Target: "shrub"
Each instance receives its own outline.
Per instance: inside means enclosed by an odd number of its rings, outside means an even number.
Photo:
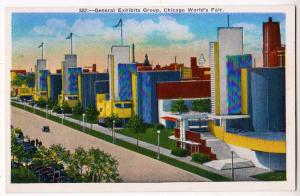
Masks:
[[[35,176],[33,172],[28,169],[22,167],[20,168],[12,168],[11,173],[11,183],[36,183],[38,182],[38,178]]]
[[[93,124],[96,120],[97,122],[98,116],[100,114],[96,107],[93,107],[89,105],[86,110],[86,121],[88,122],[92,122]]]
[[[140,118],[136,115],[134,115],[134,116],[130,118],[128,122],[126,123],[125,127],[131,130],[135,133],[137,134],[137,145],[138,147],[139,134],[141,133],[145,133],[146,129],[146,127],[142,119]]]
[[[73,109],[73,114],[76,115],[82,115],[83,114],[83,110],[82,106],[80,102],[79,101]]]
[[[201,164],[204,163],[208,161],[210,161],[210,159],[208,155],[203,153],[199,153],[200,152],[196,153],[193,153],[192,155],[192,159],[193,161],[201,163]]]
[[[49,110],[53,109],[53,108],[56,104],[56,102],[52,100],[48,100],[47,103],[48,108]]]
[[[39,98],[39,100],[37,102],[37,106],[41,108],[45,108],[47,103],[46,100],[42,99],[44,98]]]
[[[155,129],[159,129],[160,130],[165,129],[165,126],[162,124],[155,124],[154,127]]]
[[[55,105],[57,106],[53,106],[52,111],[56,113],[61,113],[62,112],[59,106]]]
[[[66,102],[63,102],[61,109],[64,114],[69,113],[73,112],[72,111],[72,110]]]
[[[122,122],[120,118],[119,118],[117,114],[113,113],[112,114],[112,115],[108,117],[104,118],[104,123],[106,127],[112,128],[113,124],[114,119],[115,121],[115,126],[118,127],[122,126]]]
[[[189,110],[187,106],[184,102],[185,101],[181,99],[179,100],[173,101],[171,105],[171,110],[173,113],[177,113],[177,112],[181,113],[185,113],[190,111]]]
[[[202,112],[210,112],[211,108],[211,103],[210,99],[202,99],[198,100],[194,100],[192,103],[192,109],[193,111]]]
[[[188,155],[188,151],[185,149],[179,147],[175,147],[177,148],[173,148],[171,151],[171,154],[179,157],[186,157]]]

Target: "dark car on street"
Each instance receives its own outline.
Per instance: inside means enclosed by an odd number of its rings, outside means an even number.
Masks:
[[[50,132],[50,130],[49,126],[43,126],[42,129],[43,132]]]

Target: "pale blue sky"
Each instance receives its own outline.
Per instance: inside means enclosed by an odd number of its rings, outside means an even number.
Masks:
[[[13,13],[12,20],[13,66],[26,68],[34,64],[39,55],[39,49],[36,48],[42,41],[45,42],[46,53],[46,57],[51,66],[57,68],[63,59],[63,54],[67,53],[69,45],[65,38],[71,31],[75,34],[74,40],[75,44],[75,50],[79,58],[79,64],[86,66],[94,62],[101,66],[105,66],[105,59],[111,45],[115,44],[119,44],[119,30],[113,30],[112,26],[116,24],[121,17],[123,19],[124,31],[124,44],[136,43],[137,52],[137,59],[142,62],[145,53],[149,53],[149,59],[155,63],[166,64],[171,63],[174,55],[178,55],[178,60],[188,65],[189,54],[195,56],[199,56],[202,52],[208,59],[208,41],[217,41],[217,27],[227,26],[227,15],[230,14],[230,26],[240,26],[244,27],[244,53],[253,53],[259,62],[261,58],[262,42],[262,23],[268,20],[268,17],[273,17],[273,21],[280,21],[282,42],[285,43],[285,15],[280,13],[269,13],[267,14],[255,13],[194,14],[105,14],[59,13]]]

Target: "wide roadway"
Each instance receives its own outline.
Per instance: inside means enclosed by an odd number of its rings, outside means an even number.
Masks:
[[[119,161],[118,169],[121,177],[124,182],[185,182],[208,181],[206,178],[196,175],[181,169],[137,153],[115,145],[65,126],[61,124],[46,119],[18,108],[11,107],[11,122],[13,126],[21,128],[25,136],[28,136],[32,139],[39,139],[47,147],[53,144],[60,144],[68,149],[72,151],[76,148],[80,146],[87,150],[91,148],[98,148],[115,157]],[[41,132],[41,127],[47,124],[50,128],[50,133]]]

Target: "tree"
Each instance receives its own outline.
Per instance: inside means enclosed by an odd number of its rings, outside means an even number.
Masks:
[[[49,110],[51,110],[55,107],[53,106],[56,106],[57,102],[56,104],[56,101],[55,101],[48,99],[47,103],[46,103]]]
[[[24,154],[24,149],[23,145],[22,145],[18,143],[18,139],[23,138],[23,132],[18,128],[15,128],[11,129],[11,146],[12,162],[14,163],[17,158],[18,162],[18,163],[22,163]]]
[[[111,128],[113,127],[113,121],[115,121],[115,125],[117,125],[121,123],[121,119],[119,118],[117,114],[113,113],[112,112],[111,116],[110,116],[106,118],[104,118],[105,126]]]
[[[73,114],[76,115],[82,115],[83,114],[83,110],[82,106],[80,102],[79,101],[73,109]]]
[[[76,148],[74,153],[72,157],[72,161],[75,161],[78,165],[78,167],[81,175],[83,172],[83,168],[84,166],[87,162],[87,152],[81,147],[77,147],[79,148]]]
[[[143,124],[143,120],[136,115],[134,115],[134,116],[130,118],[128,122],[126,124],[126,128],[128,128],[136,133],[137,135],[136,140],[137,138],[137,147],[138,145],[139,137],[140,133],[144,133],[146,129],[146,127],[144,123]]]
[[[180,100],[176,100],[172,102],[171,109],[172,112],[175,113],[185,113],[189,111],[188,107],[187,106],[181,98]]]
[[[68,176],[75,180],[77,182],[81,182],[84,180],[83,177],[83,169],[84,167],[87,163],[87,153],[82,147],[78,147],[78,149],[77,147],[72,155],[71,155],[69,164],[68,165],[66,172],[67,172]]]
[[[11,149],[12,161],[14,164],[15,159],[17,152],[16,154],[17,150],[17,138],[13,131],[12,130],[11,137]]]
[[[49,150],[49,156],[52,161],[56,163],[68,163],[70,159],[70,152],[60,145],[61,144],[56,145],[54,144],[50,146],[48,150]]]
[[[42,146],[41,147],[40,145],[39,150],[37,150],[33,156],[33,159],[32,164],[35,165],[40,165],[40,164],[45,167],[50,166],[53,162],[50,156],[50,152],[49,151],[46,147]]]
[[[86,110],[86,118],[87,122],[95,122],[97,119],[99,114],[100,114],[98,110],[97,111],[96,107],[93,107],[89,105]]]
[[[34,85],[35,80],[34,75],[35,74],[27,74],[24,76],[25,84],[29,87],[33,87]]]
[[[18,161],[19,164],[22,164],[24,160],[25,154],[24,146],[22,145],[17,145],[14,152],[13,152],[15,156]]]
[[[119,175],[117,165],[118,167],[118,162],[111,155],[107,154],[101,150],[92,148],[88,151],[87,156],[88,154],[87,161],[87,171],[85,175],[84,176],[86,182],[120,182],[121,180]]]
[[[20,87],[23,85],[21,84],[25,84],[24,76],[23,78],[21,75],[17,74],[15,78],[13,78],[15,79],[11,81],[11,86]]]

